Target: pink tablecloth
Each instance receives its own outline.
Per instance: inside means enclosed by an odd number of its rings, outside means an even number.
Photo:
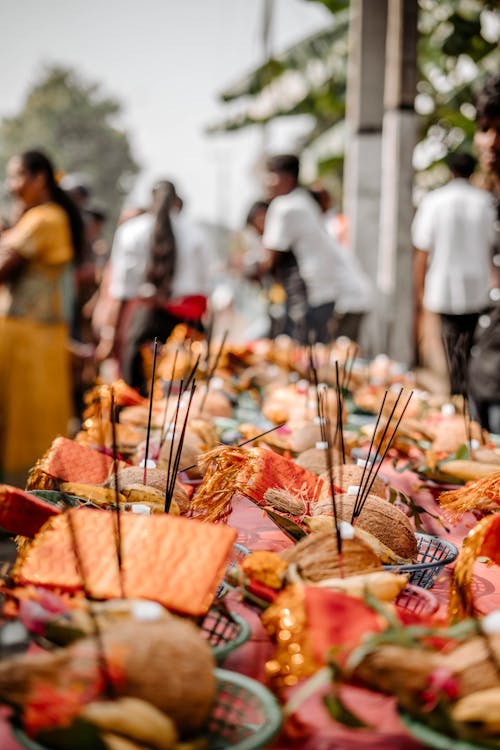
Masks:
[[[358,689],[346,688],[343,697],[374,729],[350,730],[333,722],[325,710],[320,695],[309,699],[299,711],[299,717],[307,728],[303,736],[293,739],[283,733],[272,746],[275,750],[298,747],[302,750],[402,750],[423,750],[424,746],[410,738],[398,717],[392,699]],[[291,544],[290,540],[274,525],[263,511],[242,496],[235,496],[229,523],[239,531],[238,541],[251,549],[279,550]],[[272,652],[272,646],[260,623],[258,615],[251,609],[232,597],[231,606],[245,615],[252,627],[252,636],[248,643],[229,656],[223,667],[237,671],[265,682],[264,664]],[[474,593],[477,604],[485,613],[500,607],[500,572],[497,566],[477,564],[475,570]],[[411,496],[421,506],[435,515],[439,515],[439,509],[429,489],[422,489],[420,480],[411,472],[397,473],[391,464],[384,464],[383,472],[391,485]],[[424,513],[422,519],[427,532],[452,541],[459,547],[463,538],[476,521],[471,514],[457,525],[447,528],[439,521]],[[450,570],[446,569],[433,588],[444,610],[447,602]],[[0,717],[0,750],[20,750],[19,746],[12,738],[7,724]]]

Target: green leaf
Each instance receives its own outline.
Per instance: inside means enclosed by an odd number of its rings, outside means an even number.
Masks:
[[[367,724],[353,713],[344,703],[337,692],[333,692],[326,695],[323,699],[326,707],[334,720],[346,726],[353,728],[369,728],[369,725]]]
[[[71,726],[67,727],[54,729],[41,733],[37,736],[37,740],[52,750],[67,750],[68,747],[72,750],[106,750],[106,745],[102,739],[98,729],[95,725],[76,717]]]

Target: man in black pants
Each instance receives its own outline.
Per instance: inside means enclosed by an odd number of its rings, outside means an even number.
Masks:
[[[480,314],[488,306],[491,265],[491,251],[494,235],[494,210],[491,197],[487,192],[472,185],[469,180],[475,168],[476,160],[469,153],[451,153],[447,160],[453,178],[444,186],[427,194],[419,205],[412,226],[412,238],[415,249],[414,270],[417,321],[423,307],[440,315],[443,339],[450,371],[450,393],[455,394],[466,394],[466,369],[475,328]]]

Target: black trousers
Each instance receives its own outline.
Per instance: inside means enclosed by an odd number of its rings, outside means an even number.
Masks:
[[[479,313],[472,313],[457,315],[440,313],[443,342],[448,364],[451,394],[466,394],[468,390],[467,385],[467,370],[473,338],[479,316]]]

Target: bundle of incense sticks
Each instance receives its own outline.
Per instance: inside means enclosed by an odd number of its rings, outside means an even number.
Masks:
[[[354,505],[351,521],[353,525],[361,513],[385,457],[392,444],[400,423],[406,411],[410,401],[413,395],[413,391],[411,391],[399,414],[392,432],[388,435],[391,423],[399,405],[402,401],[404,388],[401,388],[390,413],[385,425],[379,438],[377,439],[378,426],[380,422],[388,392],[385,392],[377,417],[368,452]],[[382,450],[387,434],[388,436],[384,449]],[[376,445],[372,455],[372,451],[376,442]]]
[[[167,470],[167,479],[165,493],[165,512],[168,513],[170,509],[175,487],[176,478],[179,471],[179,465],[191,406],[196,387],[196,383],[193,379],[189,393],[183,421],[179,435],[177,432],[177,427],[179,412],[182,400],[187,392],[183,387],[183,380],[179,390],[172,430],[170,436],[170,445],[169,458]],[[177,437],[177,444],[174,449]]]

